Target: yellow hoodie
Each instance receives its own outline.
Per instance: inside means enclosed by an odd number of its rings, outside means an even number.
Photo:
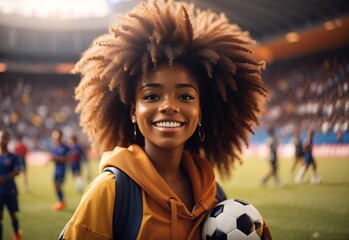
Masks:
[[[169,187],[157,172],[152,163],[143,150],[138,145],[132,145],[128,148],[117,147],[112,151],[104,153],[99,168],[100,174],[88,187],[85,191],[80,203],[73,216],[69,222],[64,235],[64,239],[80,239],[84,240],[97,239],[112,239],[112,227],[113,210],[115,198],[115,176],[111,173],[103,172],[104,167],[114,166],[122,170],[126,173],[142,188],[143,216],[142,222],[137,239],[169,239],[173,240],[182,239],[201,239],[201,224],[209,210],[218,202],[215,198],[216,188],[215,178],[213,169],[209,162],[197,156],[194,156],[184,152],[182,160],[185,169],[190,177],[195,200],[195,205],[194,209],[189,210]]]

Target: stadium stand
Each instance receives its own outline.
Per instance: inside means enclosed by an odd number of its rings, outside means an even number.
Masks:
[[[339,51],[334,51],[330,53],[284,62],[278,62],[269,66],[263,76],[267,86],[270,96],[270,100],[267,104],[266,113],[264,117],[262,126],[266,127],[272,125],[278,127],[279,134],[284,137],[284,141],[288,141],[296,127],[300,127],[303,131],[313,127],[318,133],[314,139],[315,143],[336,143],[338,132],[342,133],[341,143],[349,143],[349,138],[348,134],[349,128],[349,60],[348,49]],[[263,130],[259,130],[256,135],[264,135]],[[251,139],[259,141],[259,136]]]
[[[314,140],[317,144],[336,143],[338,131],[342,133],[341,143],[349,143],[349,52],[335,51],[319,56],[315,56],[284,62],[277,62],[268,66],[263,76],[270,94],[270,100],[267,104],[261,127],[255,129],[256,134],[250,138],[253,144],[262,143],[266,137],[265,129],[272,124],[277,127],[279,135],[282,136],[284,142],[288,142],[295,128],[300,126],[303,130],[313,127],[318,131]],[[74,112],[75,102],[73,96],[74,88],[78,82],[78,77],[67,74],[33,74],[7,73],[2,75],[0,94],[1,101],[0,106],[1,110],[0,125],[6,127],[14,134],[19,133],[32,140],[31,147],[39,149],[45,149],[49,143],[50,131],[54,128],[62,128],[67,136],[75,133],[82,134],[78,122],[78,115]]]
[[[270,100],[267,104],[265,114],[262,119],[261,127],[255,128],[255,135],[251,137],[252,144],[262,143],[266,137],[266,129],[271,125],[276,126],[278,134],[285,143],[289,141],[295,128],[300,126],[303,130],[302,137],[306,134],[305,130],[311,127],[318,131],[313,141],[317,144],[330,144],[337,143],[337,133],[342,132],[341,143],[349,143],[349,52],[341,50],[318,56],[318,55],[290,61],[278,62],[269,65],[263,75],[270,95]],[[82,135],[78,122],[78,116],[74,111],[76,103],[73,97],[74,88],[78,82],[78,76],[66,74],[34,74],[6,73],[1,75],[0,106],[1,114],[0,125],[9,129],[12,134],[23,134],[27,143],[34,149],[46,149],[49,144],[50,133],[53,128],[62,128],[66,136],[76,133]]]
[[[80,128],[78,125],[78,115],[74,112],[75,102],[73,95],[74,88],[77,83],[77,77],[70,75],[44,74],[32,74],[6,73],[1,76],[0,87],[0,109],[1,113],[0,122],[0,126],[4,127],[10,131],[12,136],[16,136],[16,134],[22,134],[26,143],[33,149],[40,150],[47,149],[50,143],[50,134],[53,129],[58,128],[62,129],[66,136],[76,133],[81,134]]]

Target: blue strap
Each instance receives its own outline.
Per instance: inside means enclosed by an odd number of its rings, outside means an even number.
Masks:
[[[116,183],[116,197],[114,205],[113,218],[113,239],[124,239],[131,240],[136,239],[139,231],[143,215],[142,202],[142,194],[141,189],[138,184],[133,181],[134,180],[121,170],[115,167],[108,167],[103,171],[111,172],[115,175]]]
[[[227,197],[222,188],[218,183],[217,181],[216,183],[216,199],[220,202],[225,201],[223,200],[227,200]]]

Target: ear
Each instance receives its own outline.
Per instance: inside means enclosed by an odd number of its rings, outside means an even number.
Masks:
[[[136,117],[135,110],[136,112],[135,105],[133,104],[131,104],[130,113],[130,118],[132,122],[136,122]]]

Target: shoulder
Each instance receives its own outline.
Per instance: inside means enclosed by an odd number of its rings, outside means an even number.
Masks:
[[[9,158],[14,161],[18,160],[18,159],[17,155],[13,154],[14,153],[9,153],[8,155],[8,159]]]
[[[8,154],[1,156],[0,159],[1,163],[7,166],[13,166],[17,165],[19,161],[17,156],[11,153],[8,153]]]
[[[115,184],[116,184],[114,175],[111,173],[103,173],[99,175],[89,184],[89,185],[86,189],[83,195],[79,206],[84,208],[91,205],[102,206],[113,206],[116,192],[115,191]]]
[[[61,146],[65,151],[69,151],[70,149],[67,145],[63,144]]]
[[[78,150],[81,151],[85,150],[84,149],[82,145],[76,145]]]
[[[10,152],[8,153],[8,157],[12,158],[16,158],[18,157],[14,154]]]
[[[112,235],[112,223],[115,198],[115,178],[113,174],[105,172],[101,174],[87,187],[77,208],[73,216],[69,222],[69,226],[64,236],[69,236],[73,239],[90,239],[94,235],[93,239],[110,239]]]
[[[87,188],[84,195],[92,193],[94,199],[96,196],[98,199],[100,192],[102,196],[103,199],[103,195],[106,196],[104,194],[111,194],[115,195],[115,186],[116,182],[115,177],[113,173],[105,172],[103,172],[95,178],[95,179]]]

